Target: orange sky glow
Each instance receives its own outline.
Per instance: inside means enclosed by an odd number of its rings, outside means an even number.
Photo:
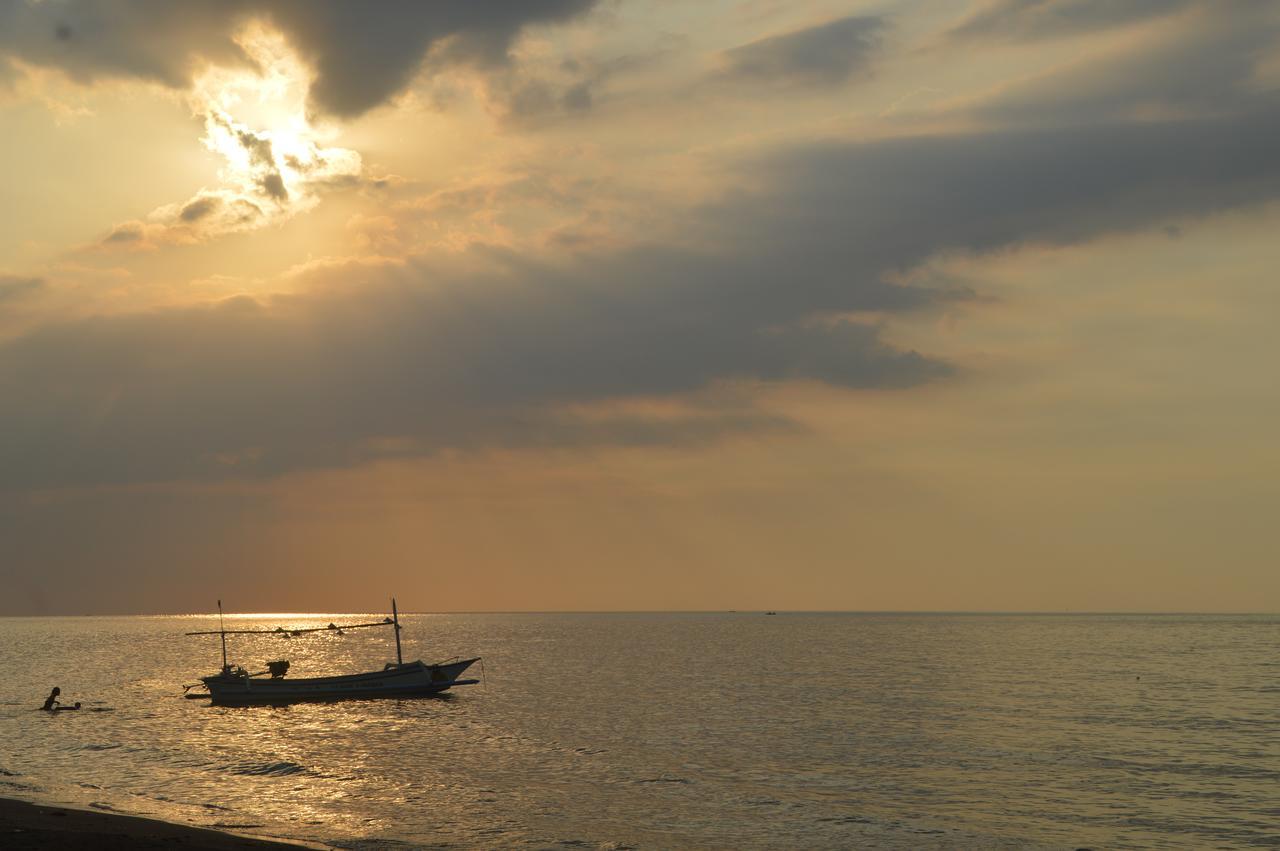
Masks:
[[[1273,517],[1280,504],[1280,395],[1276,387],[1280,185],[1280,7],[1238,0],[1134,5],[1071,0],[708,2],[549,0],[489,4],[255,0],[170,4],[44,0],[0,8],[0,615],[204,612],[220,597],[232,611],[380,610],[389,594],[419,611],[731,609],[1113,611],[1277,611],[1280,601]]]

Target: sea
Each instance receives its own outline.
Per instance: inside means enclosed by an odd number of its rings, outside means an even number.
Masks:
[[[218,636],[184,637],[184,632],[217,629],[217,616],[2,618],[0,631],[0,796],[147,816],[244,833],[306,840],[340,848],[806,849],[885,848],[1280,848],[1280,616],[704,612],[679,613],[402,614],[405,660],[483,656],[470,672],[483,681],[434,698],[223,708],[184,698],[183,687],[221,667]],[[268,660],[290,659],[290,677],[379,669],[396,654],[390,629],[356,631],[228,637],[229,661],[257,670]],[[382,618],[385,613],[276,614],[228,617],[228,629],[293,629]],[[55,684],[79,712],[36,711]]]

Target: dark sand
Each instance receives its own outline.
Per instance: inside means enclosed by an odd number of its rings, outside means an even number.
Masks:
[[[32,804],[8,799],[0,799],[0,847],[8,851],[48,849],[123,851],[127,849],[189,849],[193,851],[211,851],[284,849],[298,851],[299,845],[243,837],[217,831],[121,814],[80,810]]]

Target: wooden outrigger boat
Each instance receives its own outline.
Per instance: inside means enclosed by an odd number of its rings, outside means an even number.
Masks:
[[[459,678],[479,657],[428,664],[421,660],[405,663],[402,658],[398,612],[393,598],[392,617],[376,622],[287,630],[282,627],[272,630],[226,630],[222,620],[222,601],[218,601],[220,630],[191,632],[185,635],[217,635],[221,637],[223,666],[218,674],[200,678],[207,693],[189,693],[188,698],[209,698],[216,704],[283,703],[311,700],[332,700],[358,698],[392,698],[415,697],[437,694],[455,686],[475,684],[480,680]],[[335,631],[340,635],[344,630],[391,626],[395,632],[397,661],[386,665],[383,670],[335,676],[285,679],[290,663],[284,660],[265,663],[268,670],[254,673],[227,663],[226,636],[246,634],[296,636],[306,633]]]

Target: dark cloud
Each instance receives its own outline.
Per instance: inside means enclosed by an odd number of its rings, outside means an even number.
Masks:
[[[179,214],[179,220],[185,223],[192,223],[202,220],[215,213],[222,205],[222,199],[216,196],[205,195],[200,196],[183,206]]]
[[[0,94],[3,94],[13,89],[14,82],[18,75],[17,70],[9,59],[0,56]]]
[[[1188,12],[1177,23],[1110,51],[1004,88],[979,102],[975,108],[984,118],[1050,124],[1064,124],[1147,115],[1208,114],[1246,110],[1257,96],[1257,68],[1270,57],[1280,36],[1280,6],[1240,0],[1226,0],[1213,6]]]
[[[105,245],[125,245],[142,241],[145,235],[145,230],[143,224],[136,222],[128,222],[118,226],[109,233],[102,241]]]
[[[885,22],[877,17],[849,16],[792,32],[766,38],[725,51],[723,76],[729,79],[756,84],[807,84],[830,85],[842,83],[855,74],[867,71],[871,57],[880,45]]]
[[[669,421],[582,419],[573,413],[585,404],[637,398],[684,396],[727,381],[820,381],[846,388],[904,388],[947,377],[948,366],[886,344],[877,326],[849,317],[924,308],[943,297],[936,292],[889,284],[895,273],[947,252],[1001,250],[1029,243],[1070,243],[1139,228],[1161,228],[1188,218],[1280,198],[1280,101],[1269,99],[1241,114],[1162,122],[1102,122],[1058,130],[1010,131],[798,146],[738,164],[728,182],[753,186],[689,214],[685,230],[706,236],[701,251],[652,245],[547,264],[495,249],[476,249],[462,259],[337,266],[313,271],[295,295],[93,319],[43,327],[0,345],[0,479],[10,489],[64,483],[245,475],[358,462],[377,455],[372,446],[391,438],[419,454],[450,447],[570,445],[598,442],[705,440],[720,429],[773,427],[751,414]]]
[[[852,387],[906,387],[947,373],[941,365],[881,343],[875,327],[841,322],[815,330],[773,329],[722,303],[732,292],[684,293],[708,285],[691,277],[703,266],[723,267],[723,262],[651,249],[567,269],[538,266],[502,256],[484,271],[461,272],[422,263],[376,269],[353,267],[333,270],[342,290],[257,302],[245,298],[209,307],[97,319],[45,328],[0,350],[0,389],[11,394],[0,421],[7,438],[0,452],[6,486],[260,474],[362,461],[379,454],[369,443],[383,437],[408,438],[418,453],[453,447],[577,445],[636,441],[676,444],[707,439],[719,429],[774,425],[750,410],[731,417],[694,417],[665,422],[627,417],[579,420],[562,407],[610,399],[689,392],[724,378],[828,380]],[[884,286],[871,286],[846,301],[871,306],[899,300]],[[56,398],[46,392],[51,380],[62,388]],[[742,270],[719,268],[730,280]]]
[[[231,30],[242,23],[246,4],[232,0],[191,0],[178,4],[161,0],[50,0],[41,3],[7,2],[0,4],[0,51],[34,64],[58,67],[76,79],[85,82],[106,76],[131,76],[180,87],[186,83],[198,57],[224,63],[245,63],[248,59],[230,37]]]
[[[224,125],[232,132],[239,143],[249,155],[250,161],[252,165],[274,168],[276,164],[272,143],[269,137],[264,133],[257,133],[247,130],[234,128],[228,123],[224,121]]]
[[[228,234],[247,230],[262,224],[268,217],[255,201],[226,190],[203,190],[183,205],[171,205],[158,209],[146,221],[134,220],[119,224],[95,245],[88,247],[92,250],[117,251],[152,251],[168,245],[190,245]],[[259,186],[265,195],[268,187]],[[282,182],[278,191],[285,192]]]
[[[279,172],[272,172],[261,177],[258,182],[258,185],[266,195],[278,202],[284,202],[288,200],[289,196],[282,177]]]
[[[545,114],[551,112],[558,104],[558,98],[552,86],[542,81],[531,81],[522,84],[511,91],[507,103],[507,109],[512,116],[519,117],[525,117]]]
[[[491,109],[505,119],[521,123],[552,120],[565,117],[578,118],[589,113],[602,101],[617,93],[624,80],[631,77],[631,82],[669,60],[676,51],[662,38],[660,43],[647,50],[608,56],[587,54],[565,57],[554,63],[534,60],[494,70],[485,76],[485,95]],[[439,92],[445,101],[457,93]]]
[[[383,0],[374,4],[357,0],[160,0],[46,0],[40,3],[0,3],[0,51],[32,63],[60,68],[82,81],[114,76],[140,77],[176,87],[184,86],[201,61],[251,64],[232,37],[250,18],[264,17],[276,24],[316,71],[310,100],[318,109],[338,116],[356,116],[383,103],[407,86],[426,58],[440,66],[455,64],[488,66],[504,64],[509,46],[526,25],[563,21],[590,8],[596,0],[508,0],[477,3],[466,0]]]
[[[590,110],[593,102],[593,96],[590,84],[583,82],[579,82],[568,89],[563,95],[561,101],[565,108],[571,112],[584,112]]]
[[[933,253],[949,250],[986,251],[1026,242],[1065,244],[1280,197],[1280,156],[1273,142],[1280,130],[1280,99],[1270,98],[1245,114],[1158,122],[1105,122],[1054,129],[998,130],[967,135],[897,139],[856,147],[835,143],[813,147],[800,156],[761,165],[761,169],[777,169],[772,178],[791,187],[796,207],[774,212],[789,221],[788,240],[821,244],[845,234],[849,259],[875,257],[882,267],[908,268]]]
[[[1195,4],[1198,0],[1072,0],[987,0],[947,33],[953,39],[988,39],[1033,40],[1092,32],[1174,13]]]
[[[42,278],[24,277],[0,274],[0,306],[23,299],[41,290],[45,285]]]
[[[562,21],[588,10],[596,0],[509,0],[481,3],[459,0],[423,4],[417,0],[394,0],[373,4],[351,1],[318,4],[309,0],[274,3],[271,15],[311,60],[318,74],[311,96],[323,110],[340,115],[356,115],[386,100],[407,85],[426,55],[435,65],[466,64],[489,66],[504,64],[510,44],[525,25]]]

